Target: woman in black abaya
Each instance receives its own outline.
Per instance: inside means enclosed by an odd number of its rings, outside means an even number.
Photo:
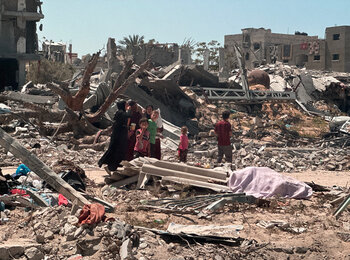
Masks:
[[[107,164],[110,171],[115,171],[120,165],[120,161],[124,160],[128,145],[128,134],[127,121],[130,116],[126,111],[126,101],[121,101],[117,103],[118,110],[114,117],[115,122],[112,127],[112,133],[110,142],[108,150],[104,154],[101,158],[98,163],[100,168],[103,164]]]

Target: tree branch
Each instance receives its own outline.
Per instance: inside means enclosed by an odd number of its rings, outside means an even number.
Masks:
[[[105,101],[98,110],[98,111],[93,114],[89,115],[86,115],[86,118],[91,122],[95,122],[99,120],[102,115],[106,112],[109,107],[116,99],[129,85],[133,83],[140,74],[149,66],[150,62],[149,58],[148,60],[141,64],[139,68],[132,74],[122,83],[122,79],[126,77],[127,73],[130,68],[128,68],[129,64],[127,63],[123,70],[116,81],[113,88],[113,92],[109,95]]]

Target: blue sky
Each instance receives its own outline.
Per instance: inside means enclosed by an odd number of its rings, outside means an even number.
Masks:
[[[296,31],[306,32],[310,35],[317,35],[323,39],[326,27],[337,25],[350,25],[350,0],[297,0],[291,1],[279,0],[174,0],[44,0],[42,7],[45,17],[41,22],[43,26],[43,31],[38,33],[39,41],[44,38],[55,41],[61,41],[73,44],[73,52],[78,52],[79,56],[96,51],[105,47],[108,37],[113,37],[119,40],[125,36],[135,34],[144,35],[146,40],[153,38],[160,42],[177,43],[181,44],[185,38],[191,38],[197,42],[204,41],[216,40],[223,44],[224,35],[240,33],[242,28],[253,27],[271,28],[273,33],[292,33]]]

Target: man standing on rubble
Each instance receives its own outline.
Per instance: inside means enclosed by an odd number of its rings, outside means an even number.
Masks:
[[[225,156],[226,162],[228,162],[232,163],[232,147],[230,139],[232,135],[232,130],[231,125],[228,120],[230,115],[230,111],[223,111],[222,116],[223,120],[219,121],[215,126],[214,130],[217,137],[218,143],[218,154],[217,163],[221,163],[223,156],[224,154]]]

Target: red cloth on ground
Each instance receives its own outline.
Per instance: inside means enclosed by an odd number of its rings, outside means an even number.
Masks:
[[[25,190],[17,189],[14,189],[10,190],[10,193],[13,194],[17,194],[21,195],[25,197],[29,197],[29,196],[26,192]]]
[[[230,132],[232,131],[231,126],[231,125],[229,122],[222,120],[215,125],[215,133],[217,134],[218,144],[220,146],[226,146],[230,145]]]
[[[61,205],[67,206],[68,204],[68,200],[61,194],[59,194],[58,199],[58,203],[59,207]]]
[[[104,206],[98,203],[95,203],[91,204],[85,204],[80,214],[78,223],[81,224],[93,224],[98,223],[105,220],[105,210]]]

